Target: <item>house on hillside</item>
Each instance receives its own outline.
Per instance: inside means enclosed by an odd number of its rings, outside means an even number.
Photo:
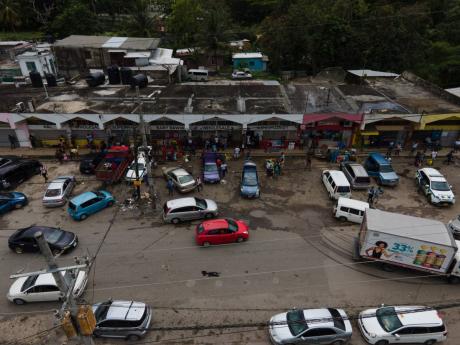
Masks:
[[[262,71],[266,71],[267,67],[268,57],[259,52],[253,53],[236,53],[232,55],[233,66],[234,70],[247,68],[253,71],[257,72]]]

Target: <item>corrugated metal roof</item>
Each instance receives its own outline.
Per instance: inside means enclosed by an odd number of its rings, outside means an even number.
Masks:
[[[438,244],[456,247],[455,242],[445,224],[437,220],[422,218],[400,214],[374,209],[366,209],[366,220],[368,229],[384,233],[428,242]]]
[[[148,38],[126,37],[91,36],[85,35],[72,35],[58,41],[53,45],[56,47],[77,47],[100,48],[117,48],[122,49],[143,50],[156,49],[160,42],[160,38]]]
[[[348,70],[348,72],[354,75],[361,77],[397,77],[400,75],[395,73],[389,72],[376,71],[367,69],[360,69],[358,70]]]
[[[458,97],[460,97],[460,87],[456,87],[458,88],[452,88],[446,89],[444,90]]]
[[[239,59],[256,58],[261,58],[263,57],[262,53],[254,52],[256,53],[237,53],[233,54],[232,58],[235,59]]]

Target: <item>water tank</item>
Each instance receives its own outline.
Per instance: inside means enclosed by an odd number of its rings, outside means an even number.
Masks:
[[[130,85],[131,83],[132,74],[133,74],[132,70],[128,68],[121,68],[120,73],[121,71],[121,81],[123,85]]]
[[[107,68],[107,72],[108,76],[109,84],[114,85],[119,84],[121,83],[120,72],[119,67],[116,65],[114,65]]]
[[[139,88],[143,88],[147,86],[148,82],[147,76],[143,74],[137,74],[133,76],[131,80],[131,87],[135,88],[137,85]]]
[[[35,71],[29,73],[30,79],[33,87],[43,87],[42,77],[41,76],[39,72],[35,72]]]
[[[56,77],[52,74],[45,73],[45,77],[47,81],[47,86],[50,87],[55,87],[57,86],[57,82]]]
[[[93,87],[104,84],[105,80],[105,76],[103,72],[97,71],[99,72],[95,72],[89,73],[86,77],[86,81],[89,86]]]

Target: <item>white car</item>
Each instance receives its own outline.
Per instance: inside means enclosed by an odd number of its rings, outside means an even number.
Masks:
[[[138,156],[138,160],[137,165],[138,169],[139,179],[142,180],[144,176],[147,172],[146,163],[146,161],[143,154],[139,154]],[[129,167],[126,174],[125,179],[126,181],[130,181],[131,182],[135,180],[136,180],[136,160],[134,160]]]
[[[76,184],[76,180],[74,176],[60,176],[55,179],[51,181],[46,190],[42,200],[43,205],[47,207],[63,206],[66,202]]]
[[[30,302],[57,301],[62,298],[62,294],[58,287],[52,273],[45,273],[43,274],[17,278],[11,286],[7,295],[8,300],[18,305],[21,305]],[[80,270],[73,290],[73,295],[76,297],[80,297],[84,291],[88,280],[87,272],[83,270]],[[64,275],[66,271],[62,271],[61,274]]]
[[[285,313],[278,314],[272,317],[269,323],[269,334],[271,342],[275,345],[292,344],[328,344],[341,345],[346,343],[352,337],[352,326],[344,310],[332,308],[325,308],[321,309],[308,309],[304,310],[298,309],[294,309]]]
[[[418,306],[383,306],[379,308],[366,310],[359,314],[358,324],[361,332],[366,341],[370,344],[381,345],[385,345],[397,343],[420,343],[429,345],[446,340],[447,332],[444,324],[437,311],[428,307]]]
[[[455,197],[451,187],[447,181],[444,177],[438,170],[431,168],[425,168],[417,170],[415,178],[420,191],[426,196],[429,202],[436,205],[453,205],[455,202]]]
[[[235,79],[250,79],[252,78],[252,74],[248,72],[242,71],[234,71],[232,74],[232,78]]]

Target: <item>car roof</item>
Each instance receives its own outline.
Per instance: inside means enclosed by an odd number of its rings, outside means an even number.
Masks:
[[[52,274],[53,273],[46,273],[38,275],[36,282],[35,280],[35,285],[56,285],[56,282]]]
[[[429,309],[427,311],[427,307],[419,306],[400,306],[398,307],[394,307],[396,312],[398,313],[398,317],[404,326],[411,325],[428,325],[439,326],[443,324],[443,321],[440,317],[435,309]],[[417,309],[422,309],[421,311],[413,312]],[[406,311],[408,313],[403,313]]]
[[[362,210],[369,208],[369,204],[366,202],[365,202],[358,200],[342,197],[341,196],[338,200],[338,206],[343,206],[350,207]]]
[[[171,173],[172,173],[178,177],[183,176],[187,176],[191,174],[184,169],[182,168],[177,168],[171,171]]]
[[[303,310],[304,314],[304,317],[307,322],[308,328],[322,328],[326,327],[328,328],[332,328],[334,327],[334,323],[332,320],[332,316],[329,310],[325,308],[321,308],[323,309],[309,309]],[[318,320],[323,319],[323,322]],[[308,322],[310,321],[308,320],[314,320],[312,321]]]
[[[243,166],[244,167],[257,167],[255,163],[251,161],[246,161]]]
[[[357,174],[358,174],[362,176],[368,176],[368,174],[364,167],[361,164],[357,163],[346,162],[343,164],[350,166],[356,175]]]
[[[140,302],[130,301],[114,300],[110,306],[106,316],[106,320],[133,320],[135,321],[140,320],[144,312],[146,306],[145,303]]]
[[[427,176],[429,176],[431,178],[442,178],[444,181],[444,177],[437,169],[431,168],[424,168],[419,170],[423,171]]]
[[[386,159],[385,158],[381,153],[376,152],[368,154],[370,155],[368,156],[371,157],[378,163],[381,164],[390,164],[390,162]]]
[[[343,172],[338,170],[326,170],[329,172],[336,184],[338,183],[342,185],[349,186],[350,186],[349,182],[346,178]]]
[[[210,230],[226,228],[228,227],[228,223],[226,219],[215,219],[211,220],[205,221],[202,223],[203,228],[206,230]]]
[[[170,208],[175,208],[189,206],[194,206],[196,205],[196,201],[195,198],[191,197],[185,197],[187,198],[183,198],[175,199],[167,201],[167,207]]]
[[[81,204],[98,196],[93,192],[85,192],[71,199],[71,202],[75,204]]]
[[[37,232],[39,231],[44,232],[48,232],[56,230],[62,230],[60,229],[44,226],[30,226],[30,227],[22,229],[19,229],[18,232],[20,231],[22,235],[27,234],[27,236],[32,236]]]

